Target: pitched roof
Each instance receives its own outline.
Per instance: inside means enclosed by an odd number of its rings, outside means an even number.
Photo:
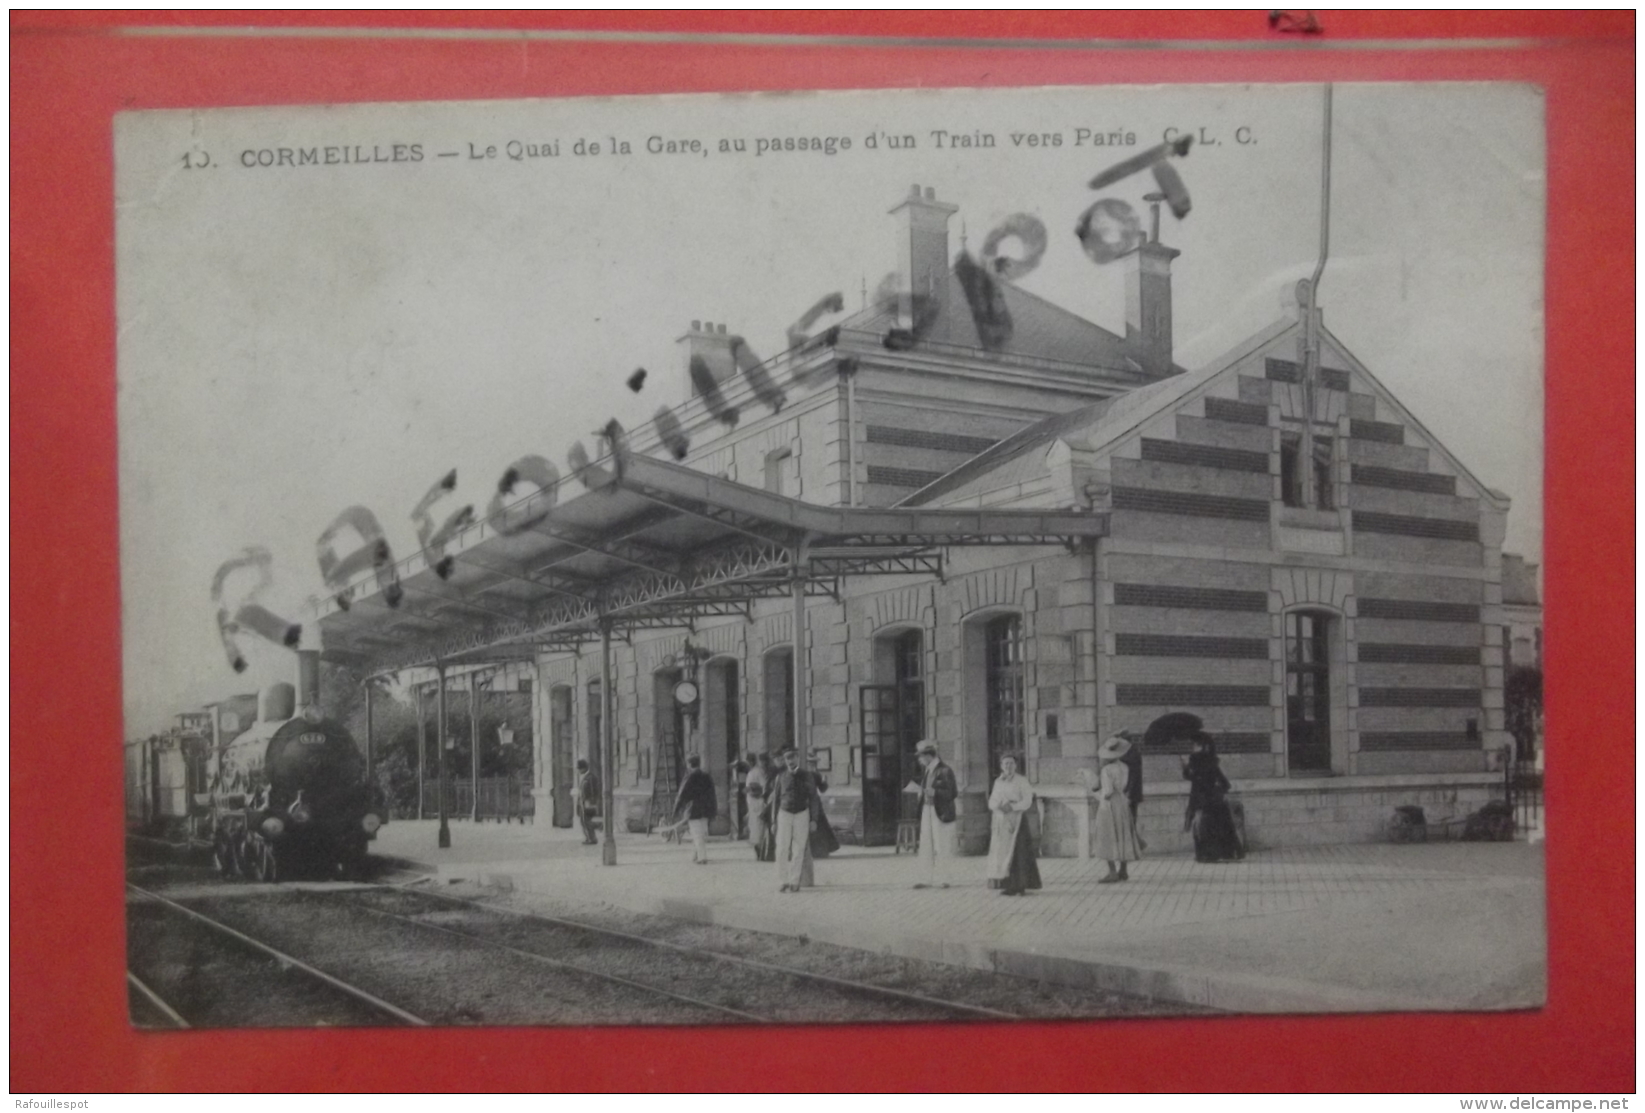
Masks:
[[[1079,438],[1090,449],[1100,449],[1139,423],[1175,402],[1219,373],[1228,365],[1222,362],[1208,369],[1172,376],[1065,413],[1052,415],[1003,440],[902,501],[899,505],[923,505],[945,496],[970,493],[983,489],[979,482],[1008,462],[1048,446],[1057,439]]]
[[[1139,371],[1134,347],[1121,337],[1041,297],[1010,283],[999,283],[1012,331],[998,351],[1008,355]],[[920,339],[935,344],[985,350],[959,277],[951,269],[945,282],[935,320]],[[841,330],[883,335],[896,326],[896,308],[882,304],[870,306],[841,322]]]

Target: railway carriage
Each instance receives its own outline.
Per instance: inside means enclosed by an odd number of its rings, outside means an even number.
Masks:
[[[156,836],[181,836],[192,831],[200,812],[197,802],[197,791],[206,785],[207,741],[197,733],[174,730],[127,742],[124,748],[125,780],[125,816],[128,830]]]

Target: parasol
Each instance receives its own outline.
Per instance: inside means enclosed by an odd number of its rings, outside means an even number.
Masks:
[[[1192,734],[1203,730],[1203,721],[1196,715],[1185,712],[1173,712],[1162,716],[1150,723],[1142,738],[1143,744],[1150,747],[1164,746],[1174,742],[1188,740]]]

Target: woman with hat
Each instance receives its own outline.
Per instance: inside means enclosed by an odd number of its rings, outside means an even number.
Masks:
[[[1098,750],[1099,773],[1092,788],[1098,798],[1095,839],[1095,855],[1108,862],[1109,872],[1098,883],[1112,883],[1128,880],[1127,862],[1141,858],[1141,852],[1127,795],[1129,776],[1125,759],[1133,744],[1124,737],[1116,735],[1108,739]]]
[[[775,840],[774,819],[770,814],[766,791],[777,774],[768,752],[751,752],[746,760],[749,769],[745,782],[749,824],[749,838],[759,861],[774,861]]]
[[[1023,895],[1027,890],[1042,888],[1026,816],[1034,806],[1034,793],[1026,778],[1016,773],[1017,759],[1012,753],[1000,756],[1001,771],[992,788],[988,802],[992,816],[987,885],[1007,896]]]
[[[1187,829],[1192,832],[1197,862],[1212,863],[1243,859],[1244,853],[1226,797],[1231,785],[1221,770],[1213,737],[1204,731],[1195,731],[1190,737],[1192,752],[1183,762],[1183,777],[1190,782],[1190,792],[1185,819]]]
[[[811,831],[808,841],[808,859],[802,884],[807,887],[814,885],[809,859],[827,857],[841,848],[838,837],[826,815],[822,794],[828,791],[829,783],[825,775],[820,771],[817,751],[813,749],[807,754],[807,766],[818,794],[813,798]]]

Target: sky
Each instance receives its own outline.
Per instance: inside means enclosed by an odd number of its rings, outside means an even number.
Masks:
[[[1072,232],[1081,213],[1100,196],[1144,207],[1147,174],[1092,192],[1093,174],[1160,141],[1169,127],[1201,139],[1177,165],[1194,203],[1186,218],[1163,217],[1162,240],[1182,251],[1172,270],[1177,362],[1198,369],[1281,317],[1295,281],[1312,273],[1319,252],[1323,87],[1297,85],[727,95],[129,113],[116,118],[118,371],[124,685],[127,737],[163,728],[178,711],[291,676],[290,652],[246,638],[247,672],[233,673],[218,636],[210,583],[219,565],[252,544],[272,554],[268,608],[302,623],[307,600],[321,589],[314,540],[346,506],[370,507],[399,558],[418,547],[410,510],[435,480],[457,468],[455,496],[435,511],[488,502],[501,471],[526,452],[559,461],[614,415],[632,430],[690,393],[679,339],[693,319],[728,323],[763,358],[782,350],[788,325],[827,292],[841,291],[849,313],[895,264],[894,207],[916,182],[960,208],[949,229],[955,252],[1017,212],[1040,218],[1050,243],[1023,287],[1115,331],[1123,331],[1123,267],[1092,263]],[[1330,256],[1319,293],[1326,324],[1468,469],[1513,499],[1506,548],[1541,561],[1544,170],[1543,98],[1529,85],[1340,85],[1334,90]],[[763,150],[759,142],[849,138],[851,150]],[[958,146],[952,137],[987,133],[995,146]],[[637,366],[650,372],[638,395],[623,384]]]

